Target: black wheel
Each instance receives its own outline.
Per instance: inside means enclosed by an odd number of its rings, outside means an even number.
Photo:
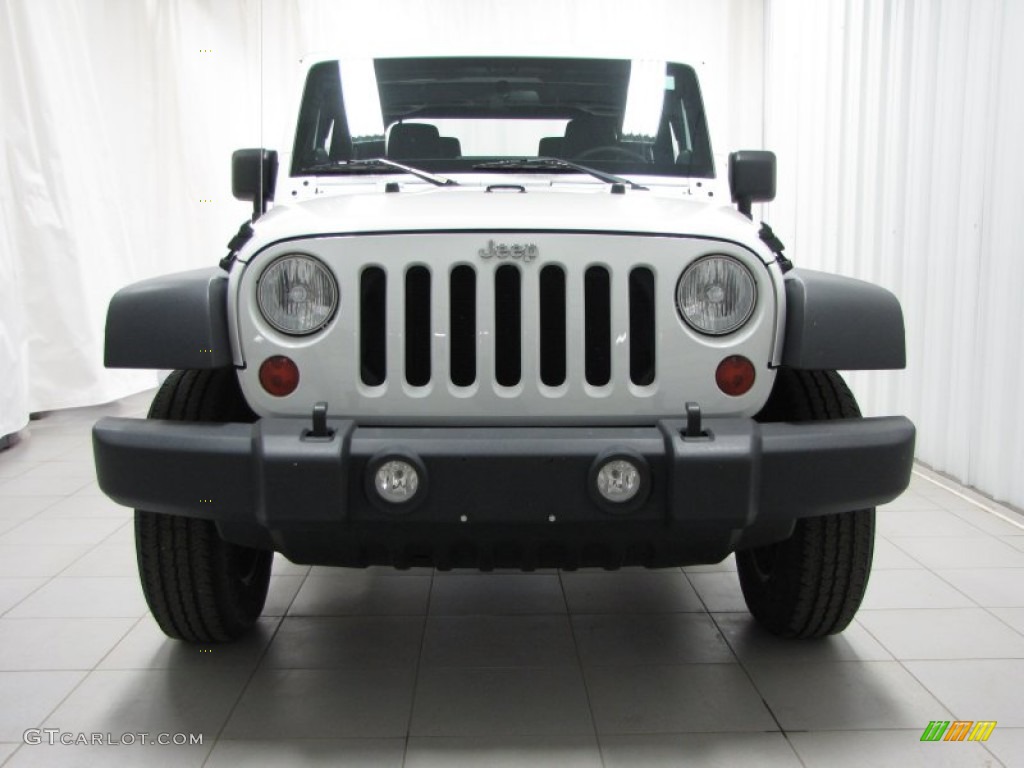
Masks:
[[[865,592],[871,567],[874,540],[875,510],[871,508],[798,520],[790,538],[780,542],[737,552],[736,557],[740,582],[746,603],[752,615],[771,632],[784,637],[803,638],[819,637],[840,632],[852,621]],[[851,392],[841,377],[834,371],[803,371],[779,369],[771,397],[758,417],[758,421],[803,421],[860,418],[860,410]]]
[[[162,630],[170,637],[196,643],[226,642],[238,638],[251,628],[262,611],[268,588],[273,552],[231,544],[220,539],[214,522],[136,509],[135,518],[136,547],[141,583],[149,608]],[[149,412],[149,418],[186,421],[251,422],[256,418],[243,399],[233,369],[204,371],[175,371],[160,387]]]

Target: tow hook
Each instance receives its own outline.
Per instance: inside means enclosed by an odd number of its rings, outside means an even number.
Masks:
[[[684,439],[691,440],[702,439],[706,439],[710,436],[702,427],[702,416],[701,409],[698,403],[690,401],[686,403],[685,407],[687,423],[685,432],[683,434]]]
[[[302,437],[306,439],[325,440],[329,440],[333,438],[335,431],[327,427],[327,419],[328,403],[320,401],[316,403],[313,408],[312,415],[312,429],[304,431]]]

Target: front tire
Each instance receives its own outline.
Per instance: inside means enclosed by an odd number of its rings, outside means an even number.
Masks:
[[[135,516],[136,546],[140,578],[147,603],[160,628],[170,637],[196,643],[226,642],[239,638],[251,628],[262,611],[268,590],[273,552],[231,544],[221,539],[213,521],[137,510]],[[153,401],[148,418],[182,421],[251,422],[256,418],[243,399],[233,369],[176,371],[164,382]]]
[[[774,634],[794,638],[820,637],[843,631],[851,622],[863,599],[871,568],[876,510],[870,508],[797,520],[793,535],[784,541],[736,552],[736,558],[741,587],[748,608],[757,621]],[[771,397],[758,417],[759,422],[800,421],[861,418],[859,407],[843,379],[835,371],[802,371],[783,368],[779,370]]]

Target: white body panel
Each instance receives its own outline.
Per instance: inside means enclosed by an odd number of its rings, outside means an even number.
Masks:
[[[527,175],[504,174],[483,183],[524,184],[528,192],[486,191],[480,186],[436,188],[404,183],[399,193],[384,193],[382,182],[350,179],[330,196],[277,207],[257,222],[253,239],[239,255],[246,267],[232,269],[230,322],[243,391],[252,408],[262,415],[309,415],[314,402],[327,401],[331,415],[350,417],[367,424],[638,424],[683,414],[686,401],[697,401],[707,415],[753,415],[762,407],[772,387],[784,320],[781,274],[748,219],[705,198],[696,200],[685,185],[613,195],[604,183],[549,181]],[[308,337],[290,337],[274,330],[260,315],[255,298],[258,275],[275,257],[292,252],[308,253],[322,259],[336,275],[341,294],[340,308],[326,328]],[[758,299],[752,318],[741,330],[723,337],[701,336],[682,322],[676,309],[675,290],[681,273],[691,261],[709,253],[727,253],[743,261],[755,277]],[[522,375],[517,386],[501,387],[494,378],[493,272],[499,265],[516,263],[522,282]],[[553,388],[540,382],[538,275],[547,264],[562,265],[566,275],[567,353],[565,383]],[[476,381],[469,387],[455,387],[449,377],[449,270],[463,263],[476,269]],[[595,388],[584,377],[583,274],[590,265],[605,265],[611,276],[611,381]],[[404,270],[418,264],[431,271],[431,381],[424,387],[411,387],[404,379]],[[369,387],[360,378],[359,282],[362,269],[376,265],[387,273],[387,382]],[[649,387],[630,382],[628,273],[637,266],[648,267],[655,276],[655,380]],[[279,353],[295,360],[302,376],[297,391],[283,399],[268,395],[257,381],[260,362]],[[753,360],[758,375],[752,390],[740,397],[725,396],[714,383],[717,363],[735,353]],[[478,254],[490,242],[535,244],[538,255],[534,261],[485,259]]]
[[[436,187],[403,175],[311,179],[302,195],[285,195],[255,226],[256,235],[239,256],[244,261],[266,244],[285,238],[323,233],[460,230],[558,230],[682,235],[731,240],[747,246],[768,262],[774,258],[759,240],[750,221],[736,211],[720,193],[706,187],[715,180],[704,180],[701,185],[677,183],[612,195],[609,185],[583,176],[549,178],[535,174],[450,175],[463,186]],[[486,192],[488,185],[522,185],[526,193],[506,189]],[[385,182],[398,181],[402,191],[392,194],[384,193]],[[636,177],[637,182],[649,183],[647,178]],[[295,184],[295,178],[280,183]]]

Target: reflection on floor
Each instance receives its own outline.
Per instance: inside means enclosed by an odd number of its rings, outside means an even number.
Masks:
[[[0,454],[0,761],[6,765],[345,766],[702,766],[1023,765],[1024,755],[1024,531],[1021,517],[919,469],[908,494],[880,511],[876,561],[865,605],[848,632],[820,642],[782,642],[759,631],[745,611],[731,559],[714,566],[655,571],[510,573],[343,571],[276,562],[266,614],[249,640],[227,647],[195,648],[164,639],[149,616],[135,574],[131,511],[113,505],[95,488],[88,429],[100,414],[143,415],[151,393],[104,407],[54,413],[32,423],[19,443]],[[933,720],[997,720],[988,743],[920,742],[922,731]],[[162,735],[165,742],[201,736],[201,744],[142,745]]]

